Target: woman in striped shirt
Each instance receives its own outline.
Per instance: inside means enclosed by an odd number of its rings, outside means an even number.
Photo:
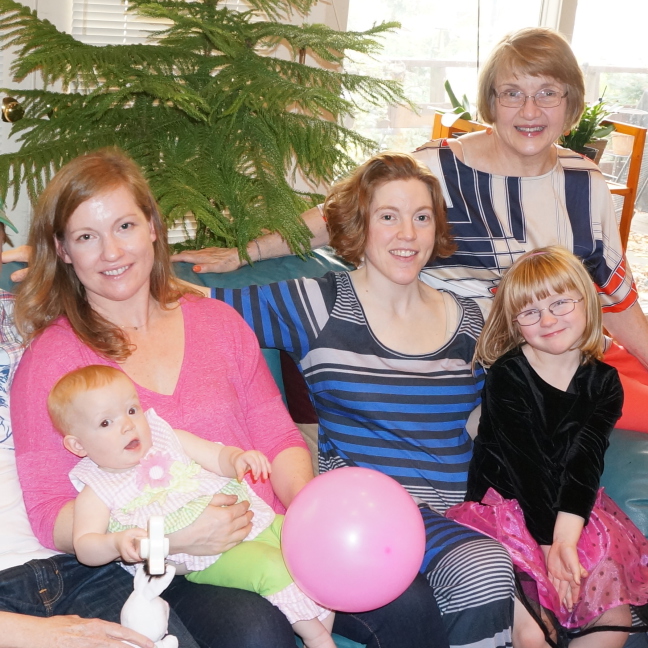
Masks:
[[[239,290],[214,290],[214,296],[234,306],[254,329],[262,346],[283,349],[293,357],[304,375],[319,418],[319,467],[323,471],[345,466],[364,466],[384,472],[399,481],[417,500],[427,528],[427,550],[422,570],[435,592],[451,645],[509,646],[514,584],[510,562],[501,545],[442,517],[448,507],[463,500],[472,445],[466,426],[470,413],[478,406],[483,379],[482,371],[471,368],[475,342],[484,322],[475,301],[437,290],[420,281],[419,272],[431,258],[453,253],[440,184],[430,171],[406,154],[386,153],[372,158],[332,190],[324,207],[334,249],[357,270]]]

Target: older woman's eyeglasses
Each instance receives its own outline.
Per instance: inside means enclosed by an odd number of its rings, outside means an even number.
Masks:
[[[543,89],[533,95],[526,95],[521,91],[508,90],[495,94],[502,106],[519,108],[525,105],[526,101],[530,98],[534,100],[536,106],[544,108],[550,108],[559,106],[563,98],[567,96],[567,91],[563,94],[556,90],[550,89]]]
[[[528,326],[536,324],[540,321],[542,312],[548,310],[553,316],[564,316],[574,311],[577,303],[583,301],[582,297],[579,299],[564,299],[558,300],[552,303],[547,307],[542,309],[530,309],[520,312],[513,321],[522,326]]]

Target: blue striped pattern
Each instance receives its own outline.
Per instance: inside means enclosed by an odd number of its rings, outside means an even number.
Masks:
[[[479,403],[483,371],[472,372],[471,363],[476,339],[483,324],[481,312],[472,300],[455,296],[461,314],[455,335],[438,352],[421,356],[408,356],[386,349],[373,336],[356,296],[348,273],[330,273],[319,279],[301,279],[264,286],[251,286],[240,290],[214,289],[213,296],[228,303],[241,313],[256,333],[262,346],[286,350],[298,364],[307,382],[319,420],[319,442],[320,470],[327,470],[343,466],[359,466],[373,468],[392,476],[416,496],[441,511],[463,500],[472,444],[465,430],[465,422],[471,410]]]

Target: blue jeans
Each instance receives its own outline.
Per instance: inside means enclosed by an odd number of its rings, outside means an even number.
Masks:
[[[285,616],[261,596],[247,591],[189,582],[183,577],[176,577],[163,595],[170,603],[201,648],[295,648],[295,635]],[[358,614],[336,614],[334,632],[372,648],[402,648],[407,647],[444,648],[448,646],[432,590],[423,576],[418,576],[410,588],[394,602],[375,611]]]
[[[60,615],[76,615],[86,618],[98,618],[119,623],[121,608],[133,589],[133,579],[127,572],[114,563],[101,567],[88,567],[79,563],[73,555],[61,554],[42,560],[32,560],[23,565],[0,571],[0,611],[5,611],[41,617]],[[182,648],[198,648],[196,643],[172,611],[169,623],[169,632],[177,636]]]
[[[179,637],[181,648],[245,648],[295,648],[295,636],[285,616],[261,596],[242,590],[190,583],[183,577],[176,577],[163,595],[173,607],[168,630]],[[73,614],[88,618],[95,617],[117,622],[123,604],[132,591],[132,577],[115,563],[103,567],[93,568],[79,564],[73,556],[63,554],[44,560],[37,560],[0,572],[0,610],[44,617],[56,615]],[[422,577],[418,577],[412,586],[394,602],[375,611],[359,614],[337,614],[335,632],[371,648],[401,648],[405,646],[447,647],[438,611],[431,589]]]
[[[448,643],[440,613],[431,588],[423,575],[418,575],[408,590],[393,602],[374,611],[355,614],[336,613],[333,632],[362,644],[366,644],[368,648],[448,648]]]

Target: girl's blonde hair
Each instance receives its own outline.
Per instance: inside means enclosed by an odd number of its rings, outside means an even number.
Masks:
[[[570,290],[578,292],[583,298],[586,311],[586,327],[576,346],[581,350],[583,364],[602,358],[604,346],[601,305],[591,278],[581,261],[566,249],[560,246],[548,246],[524,254],[509,268],[499,285],[493,303],[492,309],[477,343],[475,361],[486,367],[490,366],[502,355],[525,342],[518,324],[513,320],[531,301],[544,299],[553,293],[560,294]]]
[[[151,296],[164,308],[175,302],[185,293],[192,293],[190,289],[181,288],[172,272],[167,238],[167,229],[147,182],[135,162],[118,149],[110,148],[83,155],[72,160],[58,171],[41,195],[35,209],[28,240],[33,252],[33,261],[26,279],[19,285],[16,295],[15,317],[17,326],[27,344],[61,316],[66,317],[78,338],[98,354],[108,359],[123,361],[132,353],[133,348],[123,331],[94,310],[87,300],[84,286],[80,282],[71,264],[65,263],[57,253],[56,240],[63,241],[67,224],[71,216],[80,205],[93,197],[124,187],[130,192],[135,202],[153,228],[157,239],[153,242],[154,258],[150,286]]]

